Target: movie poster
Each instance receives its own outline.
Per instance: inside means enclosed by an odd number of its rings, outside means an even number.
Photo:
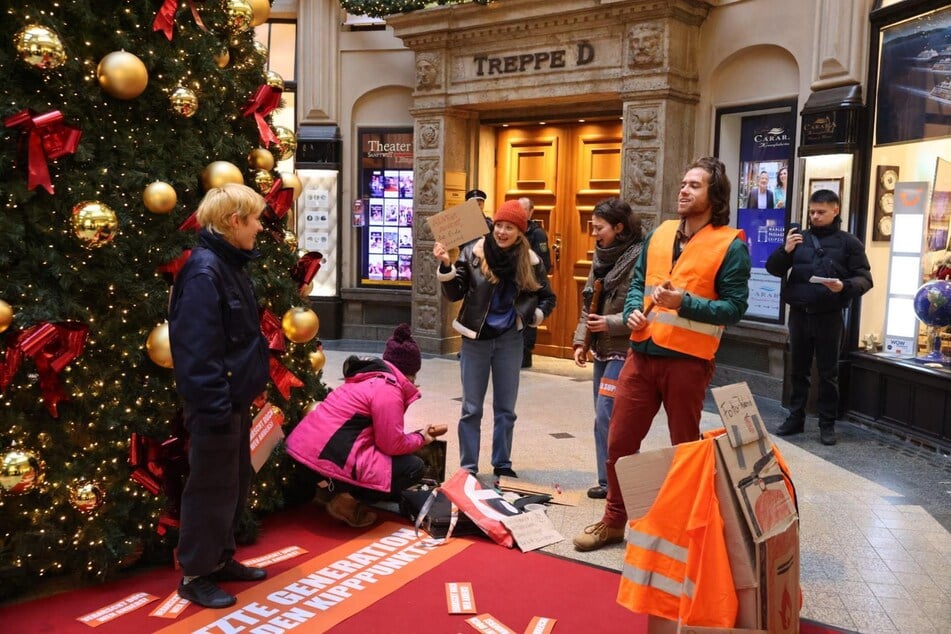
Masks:
[[[410,288],[412,279],[414,174],[413,169],[413,128],[388,128],[384,129],[363,129],[359,130],[360,156],[360,189],[366,221],[361,233],[361,286],[398,287]]]

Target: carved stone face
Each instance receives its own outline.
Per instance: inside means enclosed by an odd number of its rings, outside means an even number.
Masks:
[[[629,35],[629,45],[630,49],[629,58],[631,65],[639,66],[656,65],[661,61],[661,32],[658,27],[649,25],[638,25],[631,28]]]
[[[416,66],[416,79],[418,88],[430,88],[436,85],[437,73],[437,68],[433,62],[425,58],[417,59]]]

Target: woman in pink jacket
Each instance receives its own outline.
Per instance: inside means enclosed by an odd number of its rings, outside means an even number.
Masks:
[[[357,500],[374,501],[396,494],[420,481],[424,468],[424,460],[412,454],[446,430],[433,426],[410,433],[404,432],[404,415],[409,405],[421,396],[413,382],[421,364],[420,352],[407,324],[401,324],[387,343],[383,359],[350,356],[343,364],[344,384],[332,390],[322,402],[302,419],[286,440],[287,454],[329,480],[329,489],[334,495],[327,504],[328,514],[354,527],[365,527],[375,522],[377,515]]]

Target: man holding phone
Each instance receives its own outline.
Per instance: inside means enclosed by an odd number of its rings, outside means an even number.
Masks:
[[[821,442],[825,445],[835,445],[837,440],[834,428],[839,405],[838,364],[843,326],[843,310],[873,286],[870,267],[863,245],[856,237],[841,229],[840,202],[836,192],[824,189],[812,193],[809,202],[809,227],[804,233],[798,224],[791,224],[784,243],[767,258],[766,269],[770,274],[787,279],[783,289],[783,299],[790,307],[788,323],[791,358],[789,415],[776,431],[776,435],[785,436],[803,433],[813,357],[816,362],[819,378],[817,409]]]

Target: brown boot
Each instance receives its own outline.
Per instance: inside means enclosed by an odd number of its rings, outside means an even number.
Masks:
[[[377,521],[377,515],[355,499],[350,493],[337,493],[330,501],[326,507],[328,514],[337,519],[342,521],[355,528],[361,528],[366,527]]]
[[[624,538],[625,529],[623,527],[619,528],[609,527],[600,521],[595,524],[587,526],[581,533],[574,537],[573,542],[575,549],[579,551],[590,551],[599,549],[604,546],[622,542]]]

